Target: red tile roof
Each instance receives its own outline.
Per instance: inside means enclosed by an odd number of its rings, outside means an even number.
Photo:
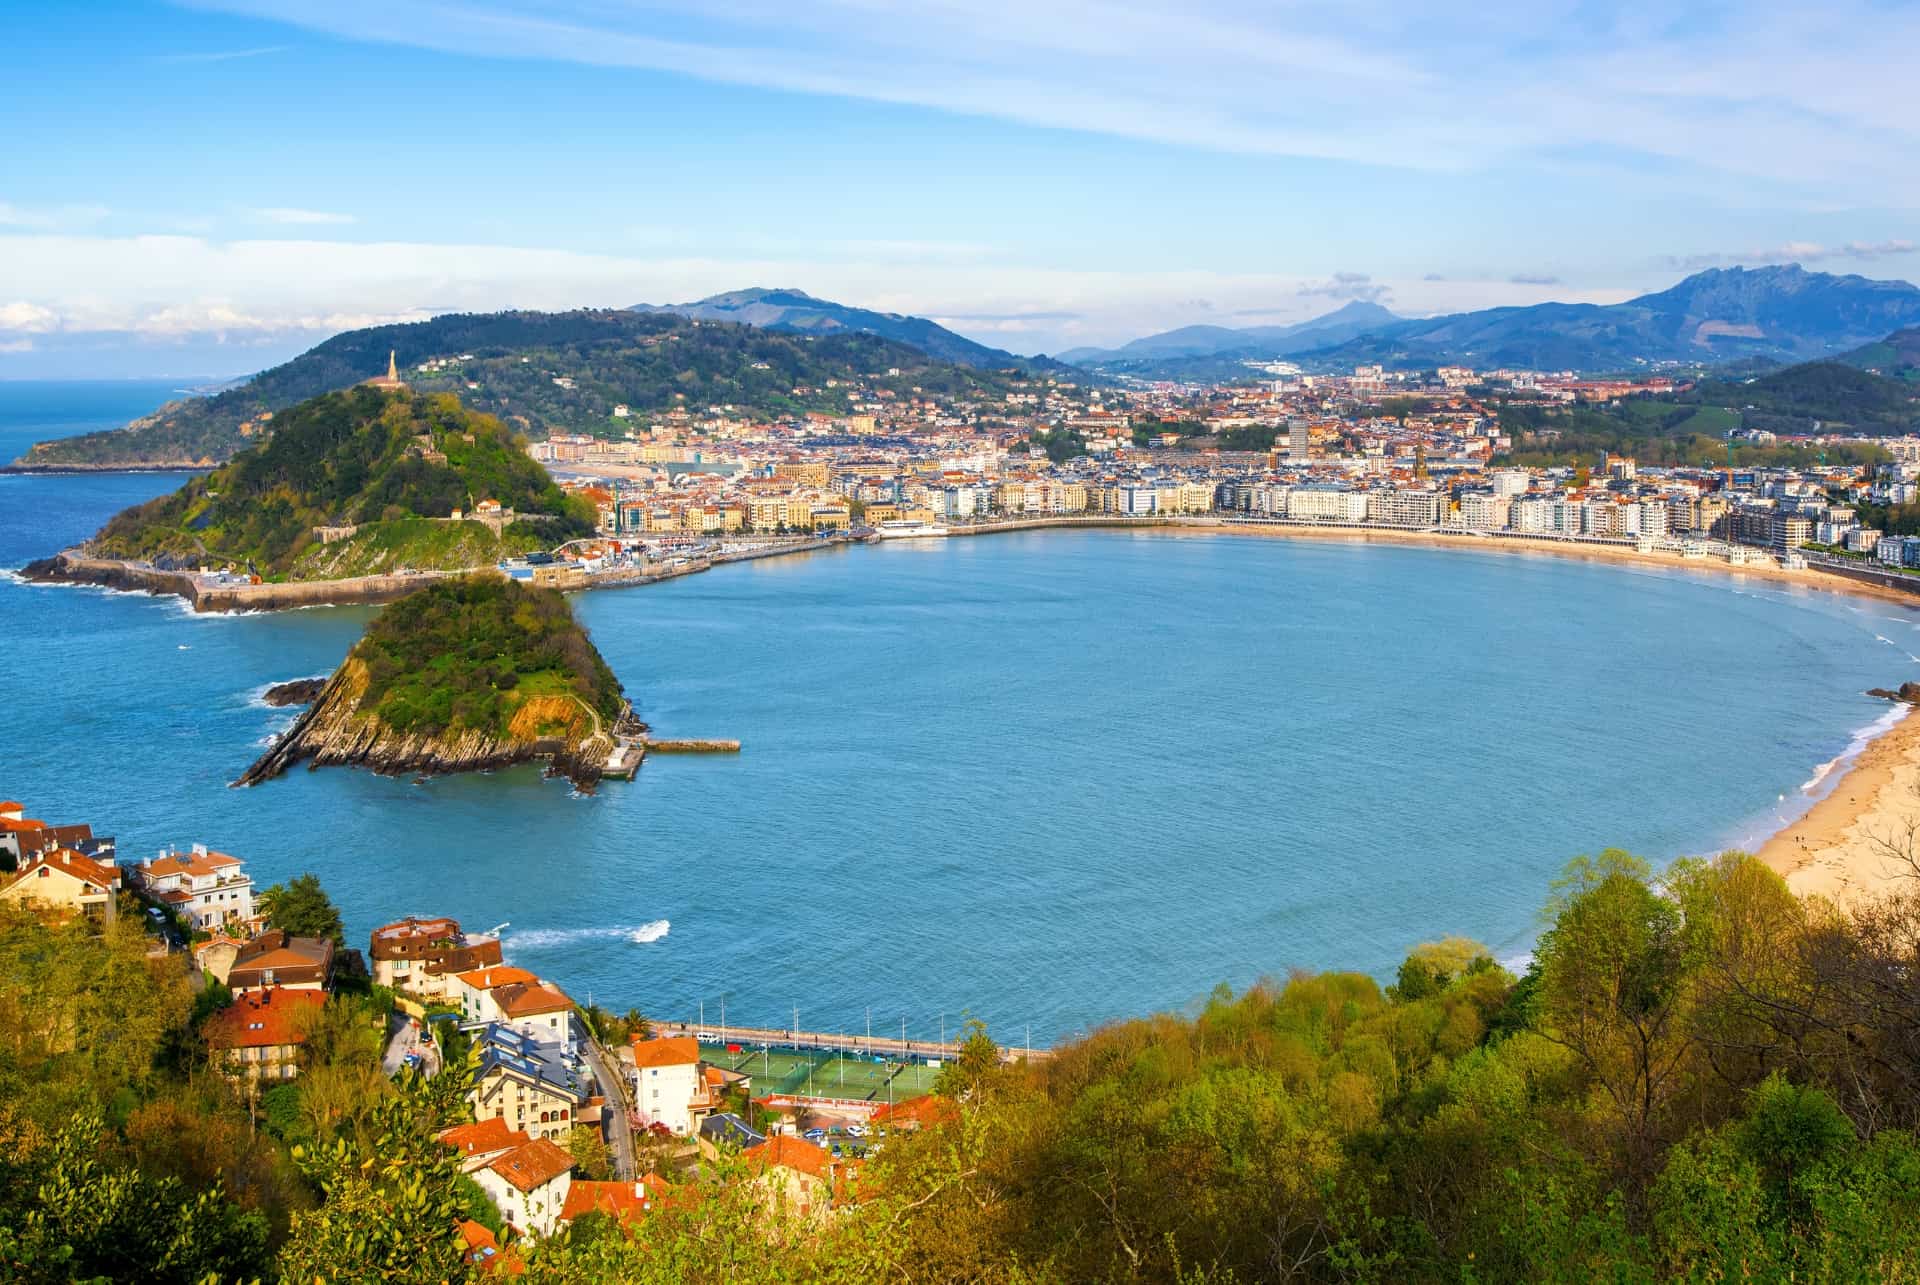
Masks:
[[[558,987],[548,982],[541,981],[533,983],[515,983],[496,987],[493,991],[494,1001],[503,1013],[512,1018],[532,1016],[549,1013],[570,1011],[574,1004]]]
[[[439,1141],[458,1150],[466,1157],[500,1151],[504,1151],[528,1144],[532,1139],[526,1133],[511,1129],[501,1117],[493,1117],[486,1120],[455,1126],[444,1130],[437,1135]]]
[[[222,853],[209,851],[205,852],[176,852],[157,857],[144,865],[143,869],[150,878],[160,878],[178,875],[207,875],[242,864],[237,858]]]
[[[683,1036],[648,1040],[633,1038],[632,1045],[636,1069],[697,1064],[700,1057],[696,1037]]]
[[[458,979],[468,987],[480,990],[489,990],[497,986],[518,983],[531,983],[539,980],[536,975],[524,969],[511,966],[498,966],[458,974]]]
[[[647,1174],[637,1182],[599,1181],[577,1180],[571,1183],[560,1217],[567,1222],[589,1212],[605,1213],[624,1222],[651,1209],[655,1199],[664,1193],[665,1182],[657,1175]]]
[[[484,1273],[499,1269],[516,1276],[525,1274],[526,1268],[516,1249],[510,1247],[504,1250],[499,1247],[496,1237],[488,1228],[471,1220],[463,1220],[458,1227],[465,1245],[464,1258],[468,1264],[477,1268]]]
[[[326,1002],[326,996],[320,992],[271,989],[239,997],[233,1004],[210,1017],[206,1025],[208,1042],[216,1048],[272,1047],[303,1044],[306,1039],[307,1024]]]
[[[9,884],[15,883],[30,877],[37,877],[36,873],[42,866],[65,874],[103,891],[111,888],[120,876],[116,867],[105,865],[71,849],[60,848],[38,854],[21,865],[17,876]]]
[[[491,1162],[487,1167],[524,1193],[532,1192],[571,1170],[573,1162],[568,1153],[550,1140],[542,1138],[523,1145]]]
[[[831,1156],[826,1150],[800,1138],[781,1134],[743,1152],[742,1157],[749,1162],[759,1165],[782,1167],[804,1173],[823,1180],[827,1178],[831,1164]]]
[[[913,1127],[930,1126],[957,1121],[959,1117],[958,1106],[952,1099],[931,1094],[926,1094],[896,1103],[881,1106],[873,1112],[869,1122],[876,1125],[886,1124],[898,1127]]]

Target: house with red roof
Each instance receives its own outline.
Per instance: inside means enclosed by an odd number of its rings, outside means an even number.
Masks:
[[[527,1266],[513,1247],[502,1249],[492,1230],[472,1220],[463,1220],[458,1228],[463,1244],[463,1258],[468,1266],[483,1274],[495,1272],[516,1276],[525,1274]]]
[[[374,984],[390,987],[429,1002],[459,1002],[452,992],[456,976],[502,964],[500,940],[492,937],[468,938],[457,920],[444,916],[427,918],[411,916],[372,930],[370,952]]]
[[[230,1079],[271,1082],[294,1079],[299,1073],[299,1053],[328,998],[322,991],[268,989],[244,995],[208,1018],[203,1030],[214,1062]]]
[[[571,1183],[572,1160],[568,1152],[547,1138],[537,1138],[496,1157],[473,1172],[473,1178],[488,1195],[509,1226],[523,1234],[546,1235],[559,1223]]]
[[[916,1097],[878,1107],[869,1118],[869,1124],[879,1128],[910,1130],[957,1122],[959,1118],[958,1104],[952,1099],[935,1094],[925,1094]]]
[[[647,1174],[635,1182],[577,1180],[572,1181],[561,1215],[562,1221],[569,1221],[588,1213],[602,1213],[625,1225],[651,1211],[667,1193],[667,1184],[656,1174]]]
[[[63,922],[80,916],[98,923],[110,923],[115,915],[115,898],[120,885],[120,870],[65,847],[37,853],[23,861],[0,889],[0,900],[29,908],[40,917]]]
[[[209,850],[204,844],[195,844],[190,852],[163,851],[154,859],[134,867],[129,876],[134,887],[178,912],[193,930],[209,932],[231,924],[248,926],[254,919],[253,884],[238,857]]]
[[[634,1038],[630,1045],[635,1074],[634,1104],[642,1125],[662,1124],[681,1137],[693,1133],[699,1117],[710,1112],[712,1103],[700,1071],[700,1056],[697,1040],[691,1036],[650,1039]]]
[[[226,982],[234,992],[241,994],[273,988],[284,990],[324,991],[330,988],[334,967],[335,948],[332,939],[293,936],[278,928],[257,934],[239,948],[229,966]]]
[[[528,1134],[511,1128],[503,1118],[493,1117],[443,1129],[436,1137],[439,1141],[460,1153],[462,1170],[470,1173],[489,1164],[495,1159],[532,1141]]]
[[[768,1203],[807,1216],[823,1213],[831,1206],[835,1173],[833,1157],[828,1151],[802,1138],[786,1134],[778,1134],[742,1152],[741,1157],[754,1174],[753,1181],[761,1188]]]

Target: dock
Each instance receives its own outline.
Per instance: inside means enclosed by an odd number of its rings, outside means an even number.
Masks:
[[[601,773],[603,779],[633,780],[645,756],[647,748],[645,740],[622,738],[604,763]]]
[[[648,737],[644,747],[651,752],[667,754],[731,754],[741,752],[741,741],[728,739],[691,738],[665,739]]]

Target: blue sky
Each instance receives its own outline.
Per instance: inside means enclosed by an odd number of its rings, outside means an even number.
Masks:
[[[11,6],[0,52],[0,376],[242,373],[283,358],[340,328],[449,310],[668,302],[760,283],[939,319],[976,338],[1027,353],[1110,342],[1194,321],[1244,325],[1300,319],[1360,297],[1415,315],[1545,299],[1620,300],[1702,266],[1785,261],[1879,277],[1920,278],[1920,4],[1698,5],[1492,0],[1467,12],[1386,0],[1336,6],[1161,0],[1120,4],[993,1],[555,0],[535,7],[484,0],[219,0],[215,2]]]

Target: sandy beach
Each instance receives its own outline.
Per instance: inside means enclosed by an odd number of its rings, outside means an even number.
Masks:
[[[1719,557],[1687,559],[1670,552],[1643,553],[1629,547],[1544,540],[1529,540],[1421,530],[1404,531],[1225,523],[1208,519],[1185,519],[1171,525],[1149,529],[1168,534],[1189,533],[1360,543],[1378,543],[1461,549],[1521,556],[1541,556],[1640,566],[1653,569],[1750,578],[1776,584],[1877,599],[1920,610],[1920,595],[1811,569],[1793,570],[1762,563],[1734,565]]]
[[[1909,713],[1863,748],[1832,790],[1796,821],[1773,835],[1756,854],[1784,877],[1796,894],[1825,896],[1839,902],[1885,892],[1896,882],[1914,879],[1920,871],[1907,867],[1900,854],[1911,853],[1920,862],[1920,719]]]

